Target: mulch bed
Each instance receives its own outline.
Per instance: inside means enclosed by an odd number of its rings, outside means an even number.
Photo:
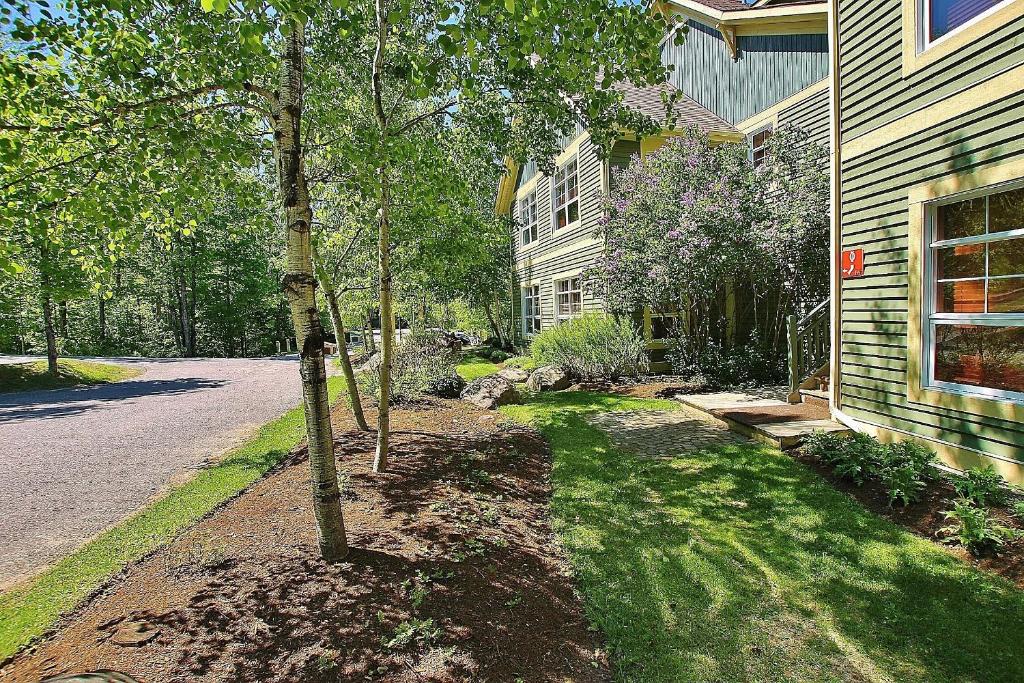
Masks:
[[[64,621],[54,635],[18,656],[0,674],[2,681],[33,681],[66,673],[100,669],[120,670],[148,683],[167,681],[606,681],[609,669],[595,634],[589,629],[548,522],[550,455],[538,434],[457,401],[437,401],[393,411],[393,453],[389,473],[372,474],[374,436],[353,430],[346,412],[335,412],[337,453],[344,487],[346,520],[352,552],[345,562],[331,565],[319,560],[308,490],[309,475],[303,452],[156,554],[127,569],[91,602]]]
[[[952,509],[956,494],[952,485],[946,479],[936,478],[929,482],[921,500],[905,507],[897,503],[889,506],[888,495],[878,481],[867,481],[861,486],[834,475],[830,467],[818,459],[798,449],[789,452],[792,456],[816,472],[834,486],[857,500],[868,509],[898,524],[919,535],[934,541],[942,541],[940,530],[949,525],[943,514],[946,510]],[[977,568],[1001,575],[1013,582],[1020,588],[1024,588],[1024,537],[1006,543],[999,554],[985,557],[975,557],[959,546],[948,546],[951,552]],[[994,521],[1005,526],[1024,530],[1024,525],[1005,508],[989,507]]]

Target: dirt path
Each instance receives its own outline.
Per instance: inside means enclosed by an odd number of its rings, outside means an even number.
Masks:
[[[145,370],[141,377],[113,384],[58,390],[0,395],[0,525],[0,590],[28,577],[74,549],[100,531],[126,517],[167,486],[188,477],[199,466],[240,442],[259,426],[301,402],[301,393],[295,359],[274,359],[117,360]]]
[[[308,492],[308,465],[299,456],[162,551],[135,567],[48,640],[0,672],[0,681],[32,681],[66,672],[108,668],[128,673],[148,683],[179,681],[518,681],[607,681],[605,659],[586,623],[547,522],[550,458],[541,437],[520,427],[498,426],[494,417],[459,402],[439,401],[430,406],[396,411],[393,463],[389,474],[372,475],[373,436],[352,431],[346,418],[339,418],[337,448],[345,490],[345,511],[352,553],[347,562],[332,566],[318,560]],[[129,623],[153,639],[137,648],[115,643]]]

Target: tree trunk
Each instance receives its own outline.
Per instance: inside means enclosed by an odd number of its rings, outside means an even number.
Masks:
[[[42,302],[45,335],[47,351],[47,366],[49,374],[56,377],[58,372],[56,336],[53,321],[53,304],[49,289],[49,278],[45,275],[42,280],[43,289]]]
[[[490,303],[486,300],[483,305],[485,314],[492,331],[499,341],[500,347],[505,348],[506,344],[504,335],[500,325],[497,322],[492,311]]]
[[[58,302],[58,335],[67,340],[69,327],[68,324],[68,313],[67,300]]]
[[[387,469],[389,441],[390,419],[389,411],[392,356],[394,341],[394,319],[392,301],[392,275],[390,267],[390,203],[389,168],[385,163],[378,168],[380,194],[378,236],[379,292],[381,327],[381,361],[379,367],[380,396],[377,425],[378,429],[377,444],[373,467],[373,472],[381,472]],[[374,111],[381,139],[381,148],[387,150],[388,123],[383,104],[385,53],[389,30],[385,0],[376,0],[375,4],[377,29],[376,44],[371,81]]]
[[[299,352],[313,501],[321,555],[326,561],[342,560],[348,553],[334,453],[325,363],[323,353],[323,333],[315,298],[315,280],[312,263],[310,233],[312,218],[301,145],[301,117],[303,102],[304,52],[304,26],[296,22],[283,47],[281,79],[272,118],[278,181],[283,204],[286,232],[286,259],[283,289],[288,301]]]
[[[317,265],[319,281],[328,305],[329,313],[336,339],[340,362],[342,367],[353,413],[358,428],[362,431],[369,431],[363,410],[351,360],[348,353],[343,319],[340,312],[336,291],[333,283],[327,275],[321,265]]]
[[[98,301],[98,314],[99,336],[99,340],[103,345],[106,340],[106,300],[105,295],[101,294]]]

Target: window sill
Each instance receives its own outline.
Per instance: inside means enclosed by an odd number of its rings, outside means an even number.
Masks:
[[[562,233],[571,230],[580,226],[582,221],[578,219],[575,221],[564,226],[560,228],[552,226],[552,234]]]

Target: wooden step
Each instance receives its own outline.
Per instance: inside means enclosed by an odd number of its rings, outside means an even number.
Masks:
[[[801,401],[803,403],[828,407],[829,403],[829,395],[828,391],[823,389],[819,390],[813,389],[800,389]]]

